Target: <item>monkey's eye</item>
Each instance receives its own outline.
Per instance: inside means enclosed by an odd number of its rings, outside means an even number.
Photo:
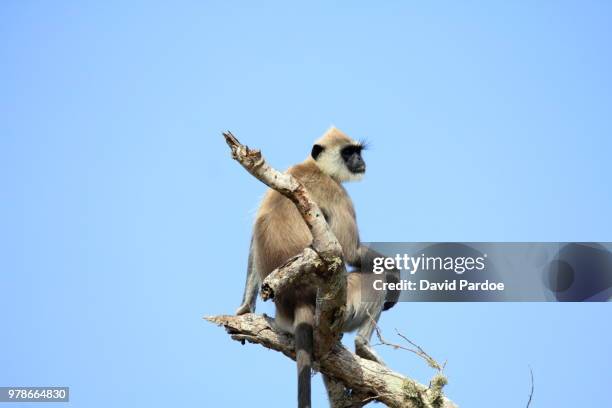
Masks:
[[[356,154],[360,155],[361,154],[362,146],[358,145],[351,145],[345,147],[341,150],[341,154],[344,159],[347,160],[353,155]]]

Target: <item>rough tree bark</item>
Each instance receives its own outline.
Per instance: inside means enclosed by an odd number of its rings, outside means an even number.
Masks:
[[[433,378],[429,386],[425,386],[378,363],[361,358],[344,348],[339,341],[344,313],[346,294],[345,269],[340,245],[325,220],[319,207],[311,198],[303,185],[290,175],[281,173],[267,165],[260,152],[243,145],[228,131],[224,136],[234,158],[250,173],[264,183],[287,197],[296,205],[313,236],[312,245],[271,273],[262,284],[262,296],[264,300],[273,299],[274,295],[297,283],[306,283],[317,287],[317,317],[315,325],[315,357],[320,371],[328,377],[326,381],[331,385],[333,407],[360,407],[372,401],[380,401],[390,407],[429,408],[451,408],[457,406],[441,394],[447,379],[440,373]],[[292,336],[274,331],[268,318],[251,314],[240,316],[207,316],[206,320],[224,326],[234,340],[259,344],[267,348],[281,352],[290,358],[296,359]]]

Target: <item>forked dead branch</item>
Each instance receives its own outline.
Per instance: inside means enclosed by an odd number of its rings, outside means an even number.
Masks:
[[[262,287],[263,300],[273,299],[275,295],[296,284],[308,284],[318,288],[315,333],[315,354],[319,370],[328,377],[327,381],[335,384],[331,404],[335,407],[359,407],[374,401],[379,401],[390,407],[427,408],[449,408],[457,406],[442,395],[442,387],[447,381],[438,374],[429,387],[421,384],[374,361],[363,359],[344,348],[340,342],[346,295],[346,271],[342,257],[342,248],[325,220],[322,212],[302,184],[293,177],[275,170],[266,163],[260,151],[251,149],[239,142],[229,131],[224,136],[234,158],[253,176],[290,199],[295,205],[312,233],[313,243],[299,255],[291,259],[271,273],[264,281]],[[219,325],[223,325],[234,340],[262,345],[267,348],[280,352],[295,360],[295,352],[292,336],[274,331],[269,318],[252,314],[246,314],[241,316],[209,316],[204,319]]]

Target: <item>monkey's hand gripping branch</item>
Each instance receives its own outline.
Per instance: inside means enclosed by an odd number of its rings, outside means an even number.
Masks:
[[[239,162],[248,172],[268,186],[290,199],[296,206],[310,230],[313,237],[312,248],[306,248],[302,254],[295,257],[269,275],[262,284],[262,298],[266,300],[274,298],[275,294],[298,283],[311,285],[318,288],[315,333],[315,358],[319,359],[327,354],[331,347],[340,340],[346,299],[346,289],[345,268],[340,244],[326,222],[322,212],[316,203],[312,199],[303,185],[291,175],[279,172],[266,163],[260,151],[251,149],[241,144],[231,132],[224,132],[224,137],[231,150],[233,159]]]

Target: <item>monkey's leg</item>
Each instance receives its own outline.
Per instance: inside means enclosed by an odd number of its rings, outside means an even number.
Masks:
[[[367,309],[368,313],[371,318],[366,319],[359,327],[355,341],[356,354],[363,358],[369,359],[384,364],[382,360],[376,353],[370,345],[370,340],[380,318],[382,312],[391,308],[396,304],[399,299],[400,291],[375,291],[372,284],[374,279],[379,279],[384,276],[387,283],[398,283],[400,278],[399,271],[389,271],[383,275],[376,275],[369,273],[362,274],[362,294],[365,299],[374,299],[373,302],[362,302]],[[363,280],[367,282],[364,286]]]
[[[382,310],[380,306],[371,308],[372,313],[378,310],[377,315],[372,315],[372,318],[365,321],[358,330],[355,340],[355,351],[357,355],[363,358],[377,362],[383,365],[386,363],[379,357],[370,344],[370,340],[377,323],[380,317],[380,314]]]
[[[358,356],[383,364],[385,364],[370,345],[370,339],[382,312],[386,296],[386,291],[375,291],[372,284],[375,279],[379,279],[379,276],[370,273],[356,272],[352,272],[347,275],[347,299],[345,331],[351,331],[357,329],[357,335],[355,341],[355,351]]]
[[[241,306],[236,311],[236,315],[242,315],[248,313],[253,313],[255,312],[257,296],[259,291],[260,283],[258,274],[254,267],[254,253],[253,242],[251,241],[250,251],[248,260],[247,273]]]

